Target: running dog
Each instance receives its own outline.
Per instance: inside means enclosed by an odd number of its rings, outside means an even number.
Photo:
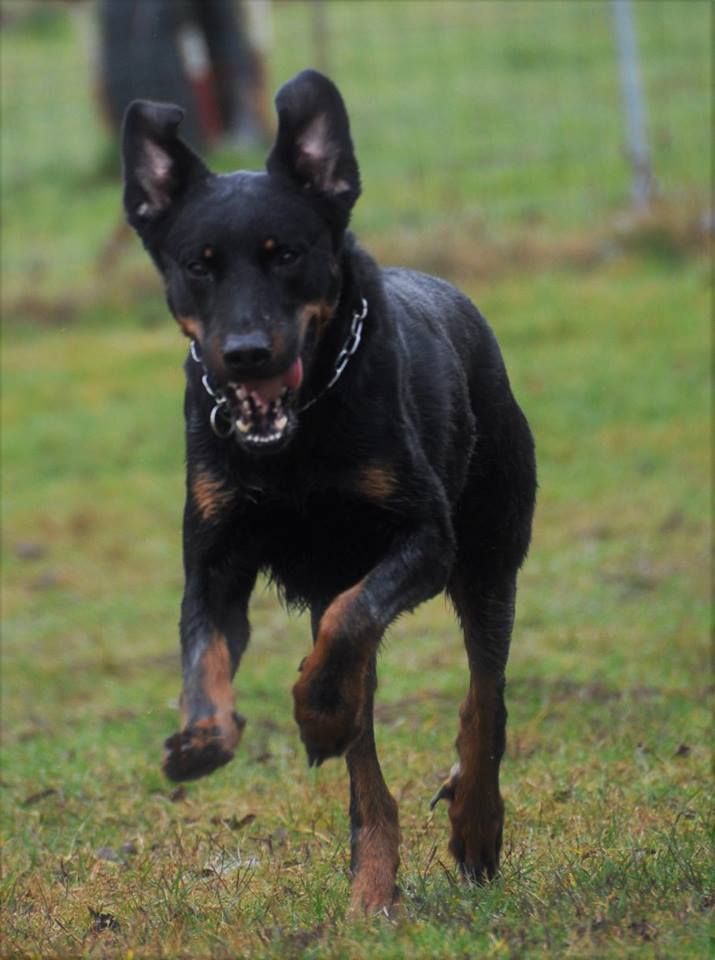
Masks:
[[[278,131],[264,171],[214,175],[177,134],[183,113],[178,106],[136,100],[127,109],[123,131],[124,201],[128,218],[163,277],[169,308],[191,345],[186,364],[187,493],[183,529],[185,584],[180,623],[183,672],[180,731],[167,739],[164,771],[178,781],[204,776],[232,759],[245,723],[235,710],[232,681],[249,639],[248,602],[259,572],[272,579],[288,606],[310,609],[313,644],[293,688],[294,714],[310,765],[344,754],[349,771],[353,913],[387,911],[395,900],[399,839],[398,810],[381,774],[372,727],[377,655],[384,632],[397,617],[444,590],[452,601],[464,635],[470,678],[456,742],[458,761],[433,801],[448,800],[452,853],[465,877],[478,881],[493,877],[498,865],[504,819],[498,772],[505,745],[504,679],[514,615],[517,574],[529,546],[536,488],[534,447],[527,421],[515,401],[496,339],[475,305],[449,283],[412,270],[379,267],[346,228],[362,188],[346,110],[337,88],[323,75],[308,69],[286,84],[277,94]]]

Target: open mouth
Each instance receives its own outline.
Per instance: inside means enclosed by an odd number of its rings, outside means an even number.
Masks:
[[[266,447],[278,444],[286,435],[291,418],[291,403],[303,380],[303,368],[302,361],[299,356],[283,374],[270,378],[249,380],[243,383],[229,383],[235,397],[236,413],[235,424],[238,438],[249,445]]]

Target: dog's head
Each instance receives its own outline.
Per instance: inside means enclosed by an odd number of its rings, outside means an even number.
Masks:
[[[360,182],[345,107],[336,86],[316,71],[305,71],[286,84],[276,96],[279,125],[275,143],[267,159],[266,173],[239,172],[228,175],[214,175],[177,135],[184,111],[174,105],[135,101],[127,108],[123,131],[124,203],[129,220],[164,277],[169,307],[187,336],[196,342],[212,382],[228,398],[239,442],[247,448],[261,451],[283,447],[294,425],[296,400],[320,331],[333,315],[340,293],[340,250],[352,207],[360,194]]]

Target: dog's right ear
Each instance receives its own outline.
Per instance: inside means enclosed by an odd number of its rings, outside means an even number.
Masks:
[[[200,159],[178,136],[178,128],[185,112],[177,105],[138,100],[130,104],[125,113],[122,132],[122,151],[124,178],[124,204],[130,224],[138,230],[164,212],[189,184],[209,176],[210,172]]]

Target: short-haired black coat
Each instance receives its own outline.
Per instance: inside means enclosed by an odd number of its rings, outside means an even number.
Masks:
[[[513,396],[499,347],[488,324],[466,296],[442,280],[406,269],[380,269],[346,229],[361,188],[347,113],[337,87],[316,71],[305,71],[286,84],[277,95],[279,129],[265,171],[214,175],[177,135],[183,111],[176,106],[136,101],[127,110],[123,135],[126,211],[165,281],[168,306],[193,345],[186,362],[187,493],[184,520],[185,590],[180,618],[183,664],[182,729],[166,742],[165,772],[175,781],[204,775],[232,758],[245,722],[235,711],[231,682],[249,638],[248,600],[260,571],[270,576],[289,604],[310,608],[314,643],[293,689],[296,720],[311,764],[345,753],[349,770],[354,912],[385,910],[394,901],[399,839],[397,808],[380,772],[372,730],[377,648],[393,619],[443,590],[451,597],[463,629],[470,673],[457,742],[459,760],[434,799],[447,798],[452,829],[450,848],[467,878],[487,879],[497,870],[504,815],[497,774],[505,743],[504,675],[514,615],[516,578],[529,544],[536,486],[534,448],[528,424]]]

